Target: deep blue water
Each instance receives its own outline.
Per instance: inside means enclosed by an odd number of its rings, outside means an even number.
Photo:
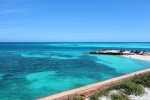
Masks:
[[[115,77],[133,72],[140,70],[145,69],[150,67],[150,62],[120,57],[120,56],[96,55],[90,55],[89,52],[94,50],[105,49],[116,49],[139,50],[150,51],[150,43],[110,43],[104,43],[0,43],[0,100],[31,100],[45,96],[46,96],[75,88],[96,82],[97,82]]]

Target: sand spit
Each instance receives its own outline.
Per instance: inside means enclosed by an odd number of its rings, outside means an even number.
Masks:
[[[134,59],[141,60],[150,61],[150,56],[146,55],[123,55],[121,56],[126,57]]]
[[[142,60],[150,61],[150,52],[146,51],[140,51],[134,50],[136,51],[128,50],[96,50],[98,51],[89,52],[89,54],[105,55],[118,55],[130,58]]]

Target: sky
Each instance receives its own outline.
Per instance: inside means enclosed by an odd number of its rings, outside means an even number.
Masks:
[[[150,42],[150,0],[0,0],[0,42]]]

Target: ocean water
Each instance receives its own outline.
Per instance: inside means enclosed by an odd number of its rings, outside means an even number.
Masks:
[[[116,49],[139,50],[145,50],[150,51],[150,43],[0,43],[0,100],[32,100],[53,94],[72,89],[93,83],[105,80],[119,76],[137,71],[143,69],[150,68],[150,62],[126,58],[119,56],[97,55],[92,55],[88,52],[101,49]]]

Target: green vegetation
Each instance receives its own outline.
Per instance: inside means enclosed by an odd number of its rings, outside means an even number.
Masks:
[[[150,72],[148,73],[147,73],[143,75],[136,76],[130,79],[126,80],[122,82],[109,87],[102,91],[95,94],[90,97],[91,99],[92,100],[99,100],[99,97],[105,96],[109,96],[112,100],[130,100],[128,96],[129,95],[133,94],[134,95],[141,95],[145,93],[144,88],[145,87],[150,88]],[[70,99],[68,100],[83,100],[85,99],[81,96],[75,96]],[[116,90],[120,92],[117,94],[113,94],[109,92],[113,90]]]
[[[112,96],[111,94],[111,99],[114,100],[129,100],[129,97],[127,95],[123,94],[113,94]]]
[[[93,95],[92,94],[91,99],[94,100],[99,100],[100,95],[97,93]]]
[[[145,87],[150,88],[150,73],[146,73],[146,74],[138,76],[135,77],[131,79],[131,81],[137,84],[141,85]]]
[[[108,96],[110,91],[111,91],[111,88],[108,88],[104,90],[95,94],[90,97],[92,100],[99,100],[99,97],[104,96]]]
[[[144,93],[144,88],[142,86],[132,82],[133,81],[127,81],[123,82],[114,86],[110,87],[114,90],[122,90],[123,93],[129,95],[133,94],[136,95],[140,95]]]
[[[69,99],[70,100],[83,100],[85,99],[81,96],[74,96]]]
[[[129,100],[129,99],[128,95],[132,95],[130,94],[137,95],[141,95],[145,93],[144,88],[145,87],[150,88],[150,72],[143,75],[137,76],[136,76],[130,79],[114,85],[109,87],[106,89],[102,91],[91,96],[91,99],[94,100],[99,100],[99,97],[104,96],[111,96],[109,97],[113,100]],[[121,92],[118,94],[109,94],[111,90],[116,90]]]

